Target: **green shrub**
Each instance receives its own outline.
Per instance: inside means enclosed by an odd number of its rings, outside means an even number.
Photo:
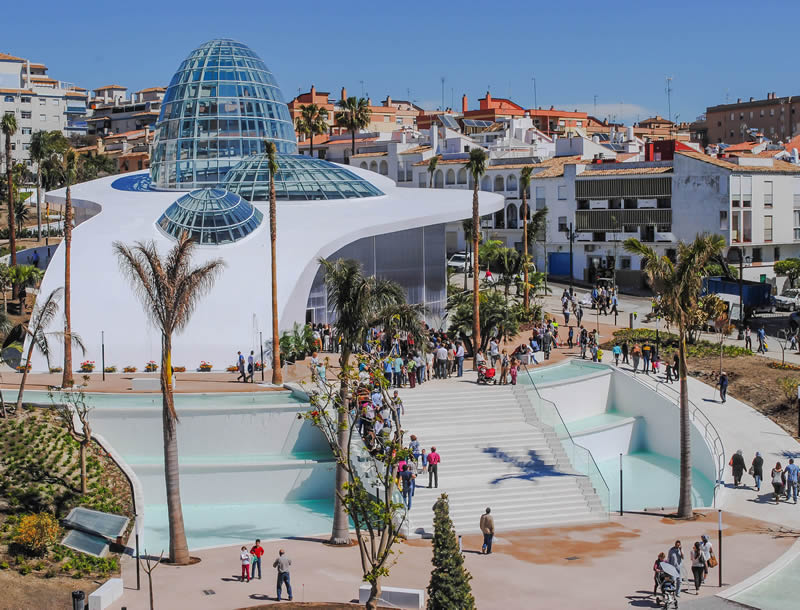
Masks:
[[[30,574],[32,570],[30,566],[28,565],[22,565],[18,570],[19,574],[20,574],[24,576]]]
[[[614,332],[614,340],[605,343],[600,347],[610,350],[615,342],[627,341],[631,343],[636,343],[648,342],[652,344],[656,344],[656,331],[648,328],[640,328],[636,329],[622,329]],[[687,356],[692,357],[719,356],[720,350],[719,343],[705,340],[699,340],[693,344],[687,343]],[[663,352],[678,351],[678,335],[661,330],[658,334],[661,347],[662,359],[666,357]],[[752,355],[751,351],[738,346],[725,344],[723,348],[723,356],[728,357],[735,357],[747,355]]]
[[[8,562],[6,561],[2,561],[4,562],[0,562],[0,570],[8,570],[9,568],[10,567]]]

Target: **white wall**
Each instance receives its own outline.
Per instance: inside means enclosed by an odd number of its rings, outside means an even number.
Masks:
[[[543,398],[555,403],[564,421],[570,422],[602,414],[608,410],[609,406],[608,402],[611,380],[611,373],[588,379],[569,380],[558,384],[548,385],[536,384],[540,394]]]

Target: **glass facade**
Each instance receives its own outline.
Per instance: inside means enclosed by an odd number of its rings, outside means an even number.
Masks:
[[[273,141],[280,153],[293,154],[298,151],[292,120],[276,81],[261,59],[244,44],[228,39],[218,39],[205,43],[196,49],[182,62],[167,88],[156,129],[156,135],[152,153],[151,170],[153,186],[160,189],[192,190],[197,188],[218,186],[230,168],[249,155],[263,152],[265,139]]]
[[[159,219],[157,225],[168,235],[176,240],[186,232],[199,244],[212,245],[231,243],[247,236],[259,226],[263,218],[263,214],[248,202],[239,196],[221,189],[200,189],[184,195],[171,204]]]
[[[279,168],[275,178],[276,196],[278,200],[296,200],[300,201],[313,200],[346,199],[379,196],[385,194],[368,182],[351,171],[324,160],[300,155],[278,155],[277,161]],[[228,172],[224,182],[224,188],[251,201],[267,201],[269,197],[269,179],[268,158],[266,154],[259,154],[248,157]]]
[[[408,302],[424,304],[426,308],[425,319],[437,329],[442,323],[447,297],[446,249],[445,244],[445,225],[439,224],[363,238],[343,247],[327,258],[334,260],[341,258],[350,258],[361,262],[365,273],[398,282],[405,289]],[[317,323],[335,323],[335,316],[328,306],[323,271],[321,266],[314,279],[307,303],[307,320]]]

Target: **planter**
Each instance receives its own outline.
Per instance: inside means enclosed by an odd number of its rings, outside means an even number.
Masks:
[[[174,374],[175,373],[182,373],[186,371],[186,367],[184,366],[176,366],[172,368]]]
[[[16,368],[17,372],[22,373],[26,371],[27,368],[27,372],[30,372],[31,368],[31,365],[27,365],[27,367],[25,366],[19,366]]]
[[[198,368],[199,372],[210,372],[212,369],[213,364],[203,361],[202,360]]]
[[[155,362],[151,361],[145,365],[144,370],[146,372],[155,372],[158,370],[158,366]]]
[[[236,372],[238,372],[239,368],[235,365],[231,365],[226,368],[226,371],[231,373]]]
[[[133,373],[137,372],[138,369],[135,367],[131,366],[127,366],[123,368],[123,372],[128,373]]]
[[[104,372],[107,373],[115,373],[118,371],[117,370],[116,366],[107,366],[109,367],[105,367]]]

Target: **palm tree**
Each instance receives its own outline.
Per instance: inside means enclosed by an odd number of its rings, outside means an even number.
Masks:
[[[367,127],[370,123],[372,113],[367,100],[363,98],[350,97],[341,102],[342,111],[338,112],[335,116],[337,124],[348,129],[351,133],[352,141],[351,158],[355,153],[355,138],[356,132]]]
[[[16,265],[18,266],[8,268],[9,282],[18,288],[18,294],[20,309],[20,313],[24,313],[23,302],[24,304],[24,289],[30,287],[36,286],[44,276],[44,271],[39,269],[32,265]]]
[[[5,114],[0,122],[0,126],[5,137],[5,161],[6,165],[7,193],[9,236],[10,264],[13,268],[17,263],[16,246],[16,235],[14,217],[14,184],[13,173],[14,167],[12,155],[12,138],[15,134],[18,127],[16,117],[14,113],[9,112]],[[16,288],[14,295],[16,297]]]
[[[325,134],[329,127],[327,122],[328,116],[328,110],[313,103],[306,105],[300,105],[300,116],[296,118],[295,124],[297,132],[308,135],[310,139],[310,156],[313,157],[313,139],[315,135],[320,135]]]
[[[41,239],[41,204],[43,197],[43,187],[42,164],[53,152],[54,134],[61,135],[60,132],[46,131],[41,130],[34,133],[31,138],[30,153],[31,160],[36,164],[36,174],[37,196],[36,208],[37,218],[37,239]]]
[[[278,171],[277,154],[275,143],[268,140],[265,145],[269,168],[270,232],[271,257],[272,329],[272,384],[277,385],[283,385],[280,357],[280,342],[277,291],[277,273],[276,250],[277,231],[276,224],[276,195],[274,177]]]
[[[522,169],[520,175],[519,184],[522,200],[523,232],[523,244],[524,264],[523,268],[524,294],[524,299],[523,301],[525,309],[529,309],[528,261],[529,253],[527,230],[528,222],[528,211],[527,192],[531,183],[532,167],[529,166]]]
[[[71,254],[72,226],[71,185],[75,182],[79,169],[79,157],[73,149],[69,148],[61,151],[59,156],[61,177],[66,185],[66,197],[64,223],[63,225],[65,253],[64,310],[64,358],[62,378],[62,388],[68,388],[74,384],[72,369],[71,308]]]
[[[464,236],[466,248],[466,253],[464,270],[464,292],[467,292],[467,284],[468,272],[467,265],[469,264],[471,247],[472,223],[472,218],[468,218],[463,220],[462,221],[462,228],[464,232]]]
[[[427,171],[429,174],[429,188],[433,188],[434,173],[438,164],[439,157],[436,155],[431,157],[428,163],[427,167]]]
[[[676,265],[667,256],[660,256],[650,247],[631,237],[624,242],[625,251],[641,256],[641,267],[651,287],[660,297],[660,307],[662,314],[667,321],[677,326],[679,338],[680,420],[680,493],[678,511],[678,518],[688,518],[692,516],[691,451],[690,443],[691,433],[688,394],[686,356],[687,333],[693,316],[698,309],[704,268],[710,259],[721,252],[725,242],[720,235],[698,235],[692,243],[679,242]]]
[[[335,324],[341,343],[341,351],[339,361],[341,369],[338,411],[338,442],[343,451],[347,452],[349,417],[346,373],[354,346],[361,345],[373,320],[392,317],[386,312],[389,308],[402,306],[405,300],[404,292],[401,286],[393,281],[364,275],[360,263],[351,259],[339,259],[335,261],[319,259],[323,268],[328,302],[336,318]],[[349,544],[349,522],[341,498],[348,483],[348,472],[341,464],[337,464],[336,479],[336,489],[331,544],[342,545]]]
[[[480,345],[479,289],[479,236],[480,220],[478,191],[481,179],[486,170],[487,156],[483,148],[471,148],[470,157],[466,167],[473,179],[472,229],[473,250],[472,254],[473,274],[473,346]],[[473,351],[473,366],[476,371],[478,366],[477,357],[477,347]]]
[[[50,332],[46,330],[58,313],[60,299],[64,290],[59,287],[52,291],[43,302],[37,303],[29,321],[20,325],[24,337],[29,343],[26,357],[22,365],[22,377],[19,389],[16,406],[18,413],[22,406],[22,401],[32,355],[35,347],[46,358],[49,369],[51,351],[48,338],[55,336],[61,338],[64,333],[58,332]],[[85,351],[82,341],[78,335],[72,335],[71,341],[83,351]]]
[[[543,257],[545,265],[544,283],[546,288],[547,255],[546,248],[546,230],[547,216],[549,211],[546,206],[541,209],[534,212],[527,224],[525,231],[525,238],[529,245],[535,245],[537,239],[541,239],[543,246]],[[529,283],[526,280],[526,285]]]
[[[29,217],[29,213],[30,213],[28,205],[22,200],[17,200],[14,206],[15,222],[17,227],[17,231],[21,233],[25,222],[26,222]]]
[[[160,380],[162,395],[162,413],[165,477],[170,541],[169,558],[172,563],[186,565],[190,561],[184,526],[180,495],[177,426],[178,419],[173,399],[171,354],[173,334],[180,332],[185,328],[201,298],[211,289],[218,274],[224,265],[222,259],[215,259],[193,268],[190,263],[195,243],[185,234],[163,259],[154,242],[138,242],[131,247],[116,241],[113,246],[117,255],[122,273],[128,277],[150,320],[161,332],[162,353],[161,357]]]

